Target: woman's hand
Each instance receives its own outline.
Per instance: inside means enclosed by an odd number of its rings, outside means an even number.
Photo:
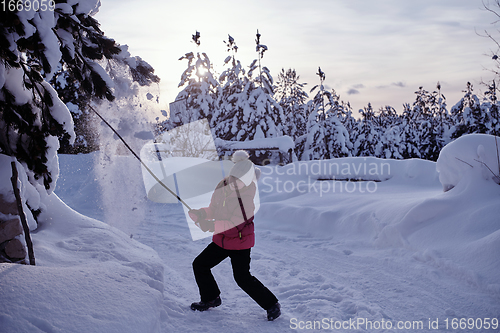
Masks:
[[[204,219],[194,223],[204,232],[208,232],[206,231],[213,232],[215,231],[215,222],[212,220],[208,220]]]
[[[195,223],[203,220],[206,219],[206,213],[204,209],[193,209],[188,212],[188,213],[190,217]]]

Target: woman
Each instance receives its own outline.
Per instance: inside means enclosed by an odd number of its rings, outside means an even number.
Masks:
[[[232,158],[234,164],[228,176],[218,184],[212,196],[209,207],[189,211],[190,218],[204,231],[208,230],[214,232],[212,242],[194,259],[193,268],[202,301],[191,304],[191,310],[204,311],[221,304],[220,291],[210,270],[226,258],[230,256],[234,279],[238,285],[267,312],[267,318],[271,321],[279,317],[281,313],[279,303],[275,295],[256,278],[250,274],[250,252],[255,243],[254,224],[254,197],[256,193],[256,186],[254,182],[260,172],[249,159],[249,155],[244,151],[236,151]]]

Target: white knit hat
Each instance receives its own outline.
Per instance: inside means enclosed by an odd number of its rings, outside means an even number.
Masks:
[[[249,156],[247,152],[242,150],[238,150],[232,155],[232,160],[235,164],[230,171],[229,175],[237,178],[241,180],[245,185],[245,186],[249,186],[255,178],[255,169],[253,163],[249,160]]]

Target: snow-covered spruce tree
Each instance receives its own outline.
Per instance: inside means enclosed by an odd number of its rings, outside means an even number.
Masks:
[[[341,122],[344,126],[347,131],[349,140],[346,143],[351,155],[353,155],[353,143],[356,139],[358,134],[358,121],[353,115],[353,111],[351,106],[349,102],[341,101],[341,112],[339,117]]]
[[[429,159],[429,157],[434,155],[434,153],[437,149],[436,139],[434,134],[433,125],[432,112],[429,105],[429,92],[421,87],[419,89],[416,93],[416,99],[413,105],[413,112],[415,124],[418,130],[417,148],[419,152],[420,157],[424,159]],[[436,153],[439,154],[439,149]]]
[[[437,86],[436,85],[437,90],[433,92],[431,100],[431,108],[433,116],[434,124],[434,130],[436,135],[438,148],[438,154],[444,146],[446,146],[451,140],[451,122],[450,115],[447,109],[446,98],[441,91],[441,85],[438,81]]]
[[[2,153],[13,156],[27,168],[30,182],[36,186],[41,185],[50,193],[54,189],[58,168],[56,153],[59,146],[58,137],[69,136],[71,142],[75,137],[71,115],[49,82],[56,71],[61,60],[80,83],[79,88],[98,98],[114,99],[108,77],[101,66],[94,61],[103,57],[112,58],[121,51],[113,40],[106,37],[99,28],[99,24],[91,15],[97,11],[99,1],[72,1],[70,6],[66,1],[50,2],[50,5],[37,11],[26,9],[0,12],[0,85],[1,89],[0,98],[0,148]]]
[[[280,74],[279,73],[275,89],[275,98],[283,109],[285,120],[284,133],[292,138],[295,142],[295,152],[299,159],[303,152],[307,120],[307,106],[306,102],[308,95],[303,89],[306,83],[299,83],[299,77],[294,69],[289,69],[285,72],[283,68]]]
[[[93,111],[90,108],[92,103],[100,104],[102,100],[97,98],[80,88],[80,83],[76,78],[73,72],[67,70],[67,67],[61,62],[58,70],[50,82],[57,92],[60,98],[66,105],[71,113],[75,126],[76,141],[71,146],[66,139],[61,140],[61,147],[58,152],[65,153],[86,153],[99,149],[99,137],[95,135],[96,128],[100,122]],[[130,107],[138,103],[131,100],[139,98],[138,94],[142,93],[147,96],[144,100],[148,99],[151,100],[155,97],[150,93],[144,93],[140,87],[149,86],[154,83],[158,83],[159,79],[154,73],[154,69],[146,62],[137,56],[131,56],[128,50],[128,46],[124,45],[120,47],[120,53],[111,58],[97,61],[102,66],[113,81],[114,95],[120,100],[127,99],[127,103],[121,103]],[[136,109],[140,109],[144,112],[145,106],[141,102]],[[106,114],[106,118],[110,121],[109,114]],[[113,104],[119,103],[116,99]],[[124,115],[118,115],[119,118]]]
[[[389,128],[400,123],[401,119],[397,112],[392,106],[387,105],[383,107],[380,107],[376,113],[375,112],[374,122],[376,127],[384,129]]]
[[[184,87],[182,91],[176,96],[176,102],[180,102],[186,105],[182,114],[171,114],[170,117],[171,126],[175,127],[195,121],[204,118],[211,119],[219,83],[213,76],[213,69],[209,58],[206,53],[194,52],[188,52],[178,60],[188,60],[188,67],[183,73],[178,87]],[[200,40],[201,34],[197,31],[192,37],[192,41],[199,47],[201,43]]]
[[[375,113],[370,102],[367,106],[359,110],[360,115],[361,113],[361,118],[357,125],[358,127],[356,132],[356,136],[353,147],[353,156],[376,156],[376,147],[380,140],[379,135],[378,129],[376,128],[375,117]]]
[[[418,115],[414,112],[416,108],[412,108],[407,102],[403,106],[403,111],[401,117],[401,121],[399,125],[400,131],[400,143],[401,141],[400,152],[401,156],[405,159],[414,158],[420,158],[420,152],[418,148],[420,135],[419,136]]]
[[[439,153],[444,146],[445,141],[444,136],[446,132],[442,122],[446,121],[447,112],[443,106],[445,106],[442,94],[440,92],[440,85],[439,82],[437,86],[438,90],[431,93],[420,87],[416,94],[417,95],[416,100],[413,105],[414,110],[413,110],[419,131],[418,149],[420,153],[420,157],[424,159],[436,161],[439,155]]]
[[[318,88],[318,92],[308,104],[308,114],[309,114],[307,126],[307,138],[305,144],[303,158],[305,160],[318,160],[327,155],[326,147],[327,147],[325,131],[326,110],[325,99],[327,99],[328,91],[326,91],[323,83],[326,77],[326,75],[319,66],[317,75],[319,76],[320,84],[315,86],[311,89],[311,93]]]
[[[70,142],[74,140],[75,136],[71,114],[53,87],[49,83],[59,69],[63,69],[72,83],[72,90],[67,91],[68,96],[60,95],[64,98],[77,95],[82,97],[91,95],[94,100],[114,100],[113,82],[100,64],[107,59],[120,59],[121,48],[113,40],[105,36],[99,28],[99,23],[91,16],[98,11],[99,1],[94,0],[80,1],[71,0],[71,5],[65,1],[50,2],[49,6],[36,11],[24,8],[20,11],[0,11],[0,153],[11,156],[25,167],[18,173],[25,172],[29,182],[39,193],[38,200],[32,190],[29,198],[23,198],[30,211],[25,211],[31,229],[36,227],[35,217],[43,207],[40,197],[45,197],[54,190],[59,169],[57,155],[59,144],[58,138],[68,137]],[[133,75],[148,77],[149,70],[138,66],[128,65]]]
[[[455,139],[465,134],[476,133],[488,133],[488,129],[486,125],[489,121],[489,116],[486,109],[482,108],[478,96],[473,93],[473,85],[468,81],[464,97],[451,108],[451,116],[454,127],[451,130],[451,138]]]
[[[257,139],[277,137],[283,135],[284,116],[281,106],[274,100],[273,79],[268,68],[259,66],[264,53],[268,48],[260,43],[260,35],[258,32],[256,42],[257,46],[258,58],[254,60],[241,80],[242,86],[242,90],[238,92],[240,82],[239,76],[233,78],[237,81],[231,84],[227,82],[223,83],[226,89],[222,91],[223,96],[220,101],[223,104],[219,106],[222,110],[232,109],[231,113],[227,114],[223,120],[226,124],[224,128],[227,137],[221,139],[236,141],[245,141]],[[256,151],[254,160],[257,161],[274,158],[270,152],[260,151]],[[253,75],[256,70],[260,71],[257,76]]]
[[[94,151],[98,149],[98,137],[94,135],[92,123],[96,117],[94,113],[87,107],[92,95],[84,91],[80,91],[80,84],[72,72],[63,70],[61,63],[59,69],[55,74],[50,82],[56,91],[60,99],[67,107],[70,112],[74,122],[75,140],[71,145],[67,136],[60,139],[60,146],[59,153],[86,153]]]
[[[484,108],[489,115],[489,122],[485,125],[488,129],[488,134],[494,135],[496,136],[500,136],[500,109],[499,102],[497,98],[497,86],[495,81],[493,80],[491,84],[488,85],[488,90],[484,93],[485,97],[481,107]]]
[[[351,144],[349,140],[349,134],[339,118],[343,112],[342,103],[339,102],[339,96],[334,92],[326,91],[323,83],[326,77],[325,73],[319,67],[317,75],[320,77],[320,84],[311,89],[311,93],[318,89],[318,90],[312,101],[309,102],[309,109],[308,130],[303,159],[308,160],[327,159],[339,157],[350,156],[350,152]]]
[[[228,52],[232,53],[225,59],[224,64],[226,68],[219,77],[219,81],[220,87],[216,102],[210,122],[210,126],[215,137],[220,138],[224,140],[231,141],[238,132],[237,117],[236,119],[237,110],[236,106],[239,96],[242,92],[246,83],[245,70],[239,60],[235,59],[238,48],[233,37],[228,34],[228,41],[224,41]]]
[[[400,120],[395,109],[390,106],[381,107],[378,111],[374,111],[370,102],[367,107],[359,111],[362,116],[357,123],[357,128],[355,132],[355,138],[353,150],[353,155],[358,156],[371,156],[383,158],[389,158],[402,159],[400,152],[400,130],[398,125]]]
[[[400,152],[402,149],[400,126],[395,125],[385,128],[379,128],[378,132],[380,136],[380,140],[377,144],[375,157],[390,159],[404,159]]]

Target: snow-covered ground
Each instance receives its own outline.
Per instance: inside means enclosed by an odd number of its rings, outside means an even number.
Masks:
[[[0,332],[287,332],[303,330],[357,332],[497,332],[500,313],[500,188],[475,159],[483,160],[476,144],[476,150],[463,156],[472,165],[460,171],[460,177],[451,177],[453,167],[461,163],[452,156],[440,161],[440,173],[454,188],[444,193],[435,163],[421,160],[390,161],[371,158],[350,158],[318,162],[299,162],[282,167],[263,167],[259,185],[261,206],[256,218],[256,245],[252,250],[252,273],[276,294],[282,304],[283,316],[273,322],[267,322],[263,311],[234,282],[229,261],[225,261],[213,270],[222,292],[223,305],[203,313],[190,311],[189,304],[199,298],[191,267],[192,260],[210,242],[209,238],[192,241],[183,209],[179,204],[154,203],[146,199],[139,163],[132,157],[118,157],[111,163],[98,154],[59,157],[61,172],[55,192],[73,211],[53,196],[41,218],[44,222],[33,235],[37,267],[0,264]],[[365,181],[345,181],[359,177]]]

